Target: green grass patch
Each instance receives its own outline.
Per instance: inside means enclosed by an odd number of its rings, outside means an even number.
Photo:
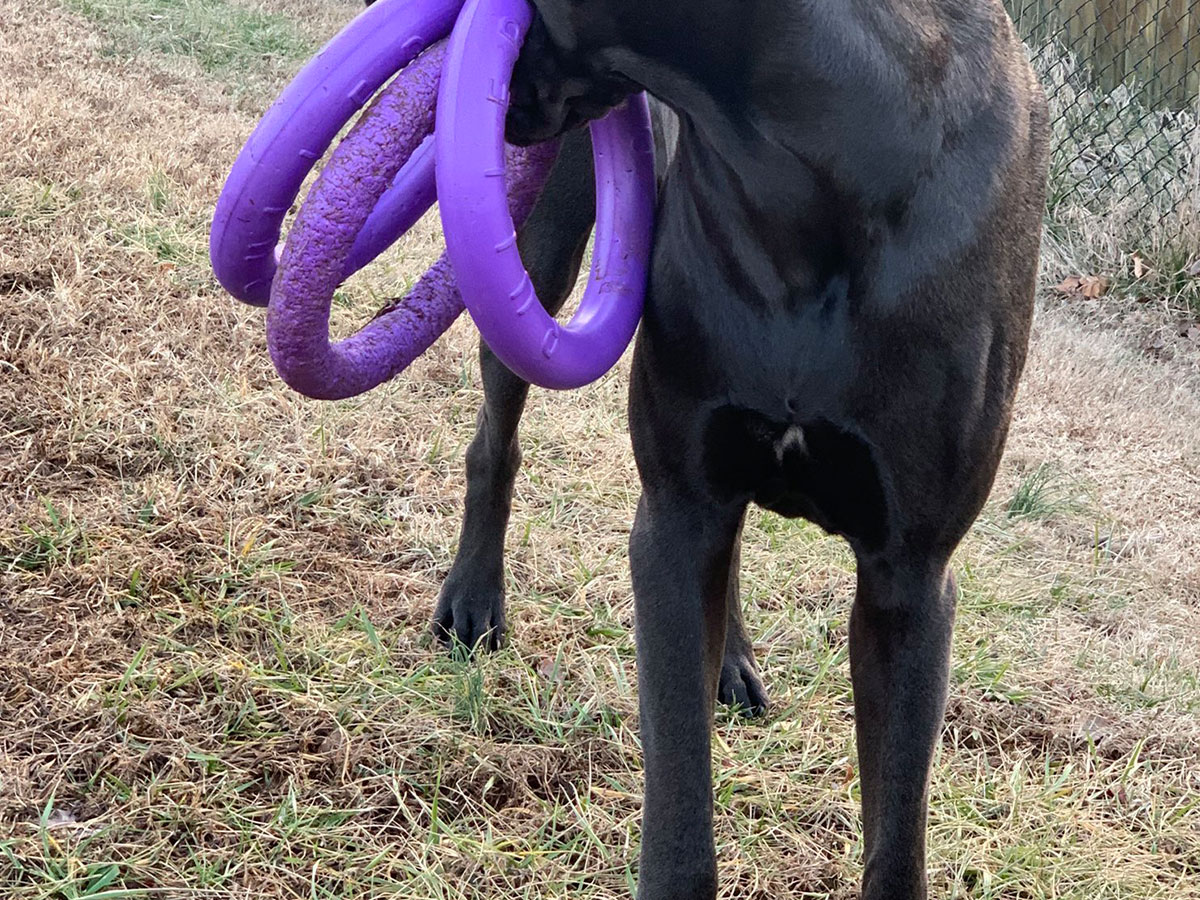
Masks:
[[[160,262],[181,265],[196,265],[204,262],[204,234],[199,230],[189,228],[181,222],[168,219],[160,222],[148,221],[116,226],[115,233],[121,241],[131,247],[147,252]]]
[[[69,567],[86,561],[88,554],[88,541],[83,526],[69,513],[64,513],[49,502],[45,502],[45,517],[40,523],[23,525],[20,534],[5,540],[0,540],[0,571],[35,573],[43,573],[62,566]]]
[[[1046,521],[1060,514],[1078,511],[1082,505],[1077,491],[1057,466],[1052,463],[1043,462],[1023,476],[1005,508],[1008,519],[1026,519],[1036,521]]]
[[[305,36],[287,16],[237,5],[221,0],[63,0],[66,6],[102,26],[113,42],[111,52],[129,56],[149,52],[192,58],[206,73],[237,81],[271,73],[281,62],[292,63],[305,59],[316,49],[311,39]]]

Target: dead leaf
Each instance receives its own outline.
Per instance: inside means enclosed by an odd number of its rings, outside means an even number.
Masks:
[[[1200,277],[1200,258],[1198,258],[1188,265],[1185,270],[1186,274],[1190,277]]]
[[[1108,280],[1102,277],[1090,275],[1084,276],[1081,280],[1081,292],[1083,296],[1089,299],[1097,299],[1102,296],[1107,292],[1109,285]]]
[[[1142,342],[1142,350],[1149,353],[1156,354],[1166,348],[1165,341],[1161,334],[1156,334]]]
[[[1192,324],[1183,331],[1181,336],[1194,343],[1200,344],[1200,324]]]
[[[1059,293],[1075,299],[1083,298],[1090,299],[1096,299],[1102,296],[1107,292],[1109,285],[1108,279],[1094,275],[1086,275],[1084,276],[1069,276],[1053,289]]]
[[[324,755],[335,754],[345,743],[344,736],[340,730],[332,731],[324,737],[318,748],[318,753]]]
[[[1139,279],[1143,278],[1148,269],[1142,256],[1137,252],[1132,253],[1132,262],[1134,278]]]
[[[1059,284],[1055,286],[1054,290],[1062,294],[1069,295],[1076,295],[1081,292],[1082,280],[1079,276],[1069,276]]]
[[[1072,727],[1073,736],[1078,740],[1089,741],[1098,746],[1118,733],[1117,723],[1110,719],[1095,714],[1083,714],[1077,718]]]
[[[591,785],[590,792],[594,795],[602,799],[613,800],[634,800],[639,799],[637,795],[621,791],[612,790],[594,785]]]
[[[550,657],[543,657],[539,662],[537,668],[538,673],[542,678],[555,684],[562,684],[565,680],[565,674],[557,659]]]

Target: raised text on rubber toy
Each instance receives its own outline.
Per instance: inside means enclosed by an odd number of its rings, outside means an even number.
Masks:
[[[425,47],[449,33],[463,0],[381,0],[354,19],[301,70],[264,116],[236,160],[217,203],[210,239],[210,259],[219,282],[237,299],[255,305],[266,305],[276,268],[276,250],[283,222],[306,176],[350,118],[369,101],[383,83],[417,56]],[[374,222],[363,229],[363,242],[346,264],[352,270],[366,264],[418,218],[430,206],[434,194],[431,157],[419,152],[380,204]]]
[[[634,96],[591,127],[596,165],[597,225],[591,277],[581,305],[569,324],[561,325],[544,311],[516,249],[515,228],[505,212],[503,131],[513,67],[532,15],[527,0],[468,0],[451,34],[438,101],[436,143],[437,190],[447,249],[464,300],[485,341],[507,366],[527,381],[551,388],[575,388],[597,379],[614,365],[632,338],[641,314],[651,249],[655,195],[652,136],[645,96]]]
[[[442,47],[436,46],[414,61],[388,86],[336,150],[310,192],[289,235],[272,288],[267,320],[268,348],[282,380],[301,393],[317,399],[340,399],[361,394],[398,374],[424,352],[461,312],[464,307],[448,262],[442,257],[399,304],[381,313],[356,334],[334,345],[329,340],[329,313],[334,292],[344,279],[347,258],[379,197],[392,181],[402,160],[414,150],[431,119],[439,77]],[[553,143],[523,150],[514,149],[510,156],[512,214],[520,222],[527,217],[558,151]]]

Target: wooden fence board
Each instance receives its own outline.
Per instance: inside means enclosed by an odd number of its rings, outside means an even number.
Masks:
[[[1127,79],[1135,78],[1142,87],[1146,102],[1176,107],[1197,106],[1200,95],[1200,0],[1005,0],[1021,34],[1035,45],[1052,38],[1073,51],[1101,88],[1108,91]]]

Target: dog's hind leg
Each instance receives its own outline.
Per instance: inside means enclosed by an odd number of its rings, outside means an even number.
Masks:
[[[754,717],[764,714],[768,707],[768,697],[757,666],[750,639],[746,633],[742,615],[739,572],[742,529],[740,524],[733,546],[726,594],[727,616],[724,657],[721,668],[717,698],[726,705],[737,707],[747,716]]]
[[[485,401],[478,415],[476,434],[466,453],[467,483],[464,517],[458,550],[435,609],[433,631],[446,645],[456,641],[469,648],[495,649],[503,642],[506,624],[504,593],[503,551],[514,483],[521,459],[517,431],[530,385],[511,372],[482,341],[479,353]],[[595,208],[592,151],[586,130],[564,136],[562,150],[542,194],[519,235],[519,247],[540,300],[551,314],[558,313],[573,289],[593,223]]]

